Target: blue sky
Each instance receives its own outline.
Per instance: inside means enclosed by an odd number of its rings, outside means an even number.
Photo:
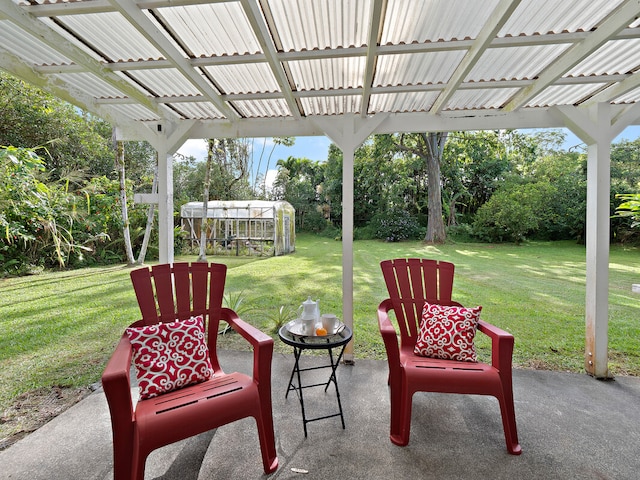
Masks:
[[[326,160],[329,146],[331,142],[327,137],[297,137],[292,148],[277,144],[271,156],[269,177],[275,175],[276,162],[280,159],[285,159],[290,156],[298,158],[306,158],[316,161]],[[273,146],[272,138],[259,138],[253,140],[254,167],[261,163],[261,173],[264,173],[267,163],[267,159]],[[206,141],[201,139],[187,141],[180,149],[179,153],[201,160],[206,159]],[[640,125],[626,128],[613,142],[623,139],[634,140],[640,137]],[[565,149],[582,143],[576,136],[566,129],[567,137],[564,145]],[[258,161],[262,152],[263,157],[262,162]],[[526,130],[530,132],[534,130]]]

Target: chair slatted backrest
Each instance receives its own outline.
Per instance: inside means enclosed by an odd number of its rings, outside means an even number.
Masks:
[[[192,316],[202,315],[207,327],[208,346],[211,354],[215,351],[226,278],[227,266],[222,264],[199,262],[183,263],[163,264],[137,269],[131,272],[131,278],[142,316],[143,324],[148,325],[163,322],[188,319]]]
[[[450,304],[451,300],[455,267],[453,263],[428,259],[410,258],[381,261],[380,265],[401,334],[402,345],[413,346],[418,333],[420,320],[425,302],[435,303]]]

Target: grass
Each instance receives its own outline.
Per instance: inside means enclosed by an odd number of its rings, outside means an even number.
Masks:
[[[354,296],[355,358],[386,358],[377,326],[375,308],[387,296],[378,263],[387,258],[418,256],[446,260],[457,264],[453,298],[468,306],[482,305],[484,319],[513,333],[516,339],[514,364],[520,367],[582,372],[584,359],[585,247],[568,242],[531,243],[524,245],[454,244],[427,246],[419,242],[385,243],[374,241],[354,242]],[[9,407],[17,396],[42,387],[78,387],[98,382],[104,366],[124,328],[140,316],[129,278],[129,268],[119,265],[62,272],[45,272],[36,276],[0,280],[0,413]],[[320,301],[321,312],[342,313],[342,295],[341,242],[307,235],[298,235],[295,254],[279,257],[261,258],[209,257],[229,266],[226,290],[229,301],[242,304],[243,318],[274,335],[274,324],[281,317],[280,308],[295,309],[309,296]],[[610,255],[610,303],[609,330],[610,370],[615,375],[640,375],[640,323],[637,318],[640,295],[632,293],[631,284],[640,282],[640,250],[613,246]],[[486,355],[488,344],[479,342],[480,353]],[[227,335],[232,349],[236,346],[234,335]],[[286,347],[276,342],[277,348],[287,352]],[[194,256],[175,260],[195,260]],[[0,438],[4,435],[0,421]]]

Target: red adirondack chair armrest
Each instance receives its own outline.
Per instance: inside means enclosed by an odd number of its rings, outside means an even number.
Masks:
[[[377,314],[378,318],[379,329],[382,336],[387,354],[390,369],[399,367],[400,361],[400,357],[397,333],[388,316],[388,312],[393,309],[391,299],[386,299],[380,303]]]
[[[117,463],[130,461],[130,453],[133,447],[134,408],[130,382],[130,371],[132,356],[132,347],[127,335],[123,334],[115,350],[107,364],[101,379],[110,414],[114,445],[114,457]],[[123,467],[116,468],[128,470],[130,465]]]
[[[221,319],[225,321],[239,334],[253,346],[253,378],[260,386],[261,380],[263,384],[269,385],[271,373],[271,364],[273,352],[274,342],[273,338],[241,319],[234,311],[228,308],[222,308],[221,315]]]
[[[512,357],[514,345],[514,339],[513,335],[497,327],[482,320],[478,322],[478,330],[490,337],[492,341],[492,366],[497,369],[501,374],[511,374],[512,364]]]
[[[118,418],[117,422],[133,422],[133,403],[131,391],[130,376],[130,371],[132,356],[132,349],[131,344],[126,334],[123,334],[115,350],[107,364],[102,376],[102,383],[112,414],[112,418]]]

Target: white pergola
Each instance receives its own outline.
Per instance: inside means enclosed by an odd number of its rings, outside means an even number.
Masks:
[[[119,140],[146,140],[158,150],[160,162],[159,195],[160,261],[173,262],[173,214],[172,156],[188,138],[303,136],[328,136],[343,152],[343,319],[353,324],[353,151],[373,133],[567,127],[588,145],[586,324],[585,370],[597,377],[608,377],[608,302],[610,142],[627,127],[640,122],[640,0],[119,0],[0,0],[0,68],[114,124]]]

